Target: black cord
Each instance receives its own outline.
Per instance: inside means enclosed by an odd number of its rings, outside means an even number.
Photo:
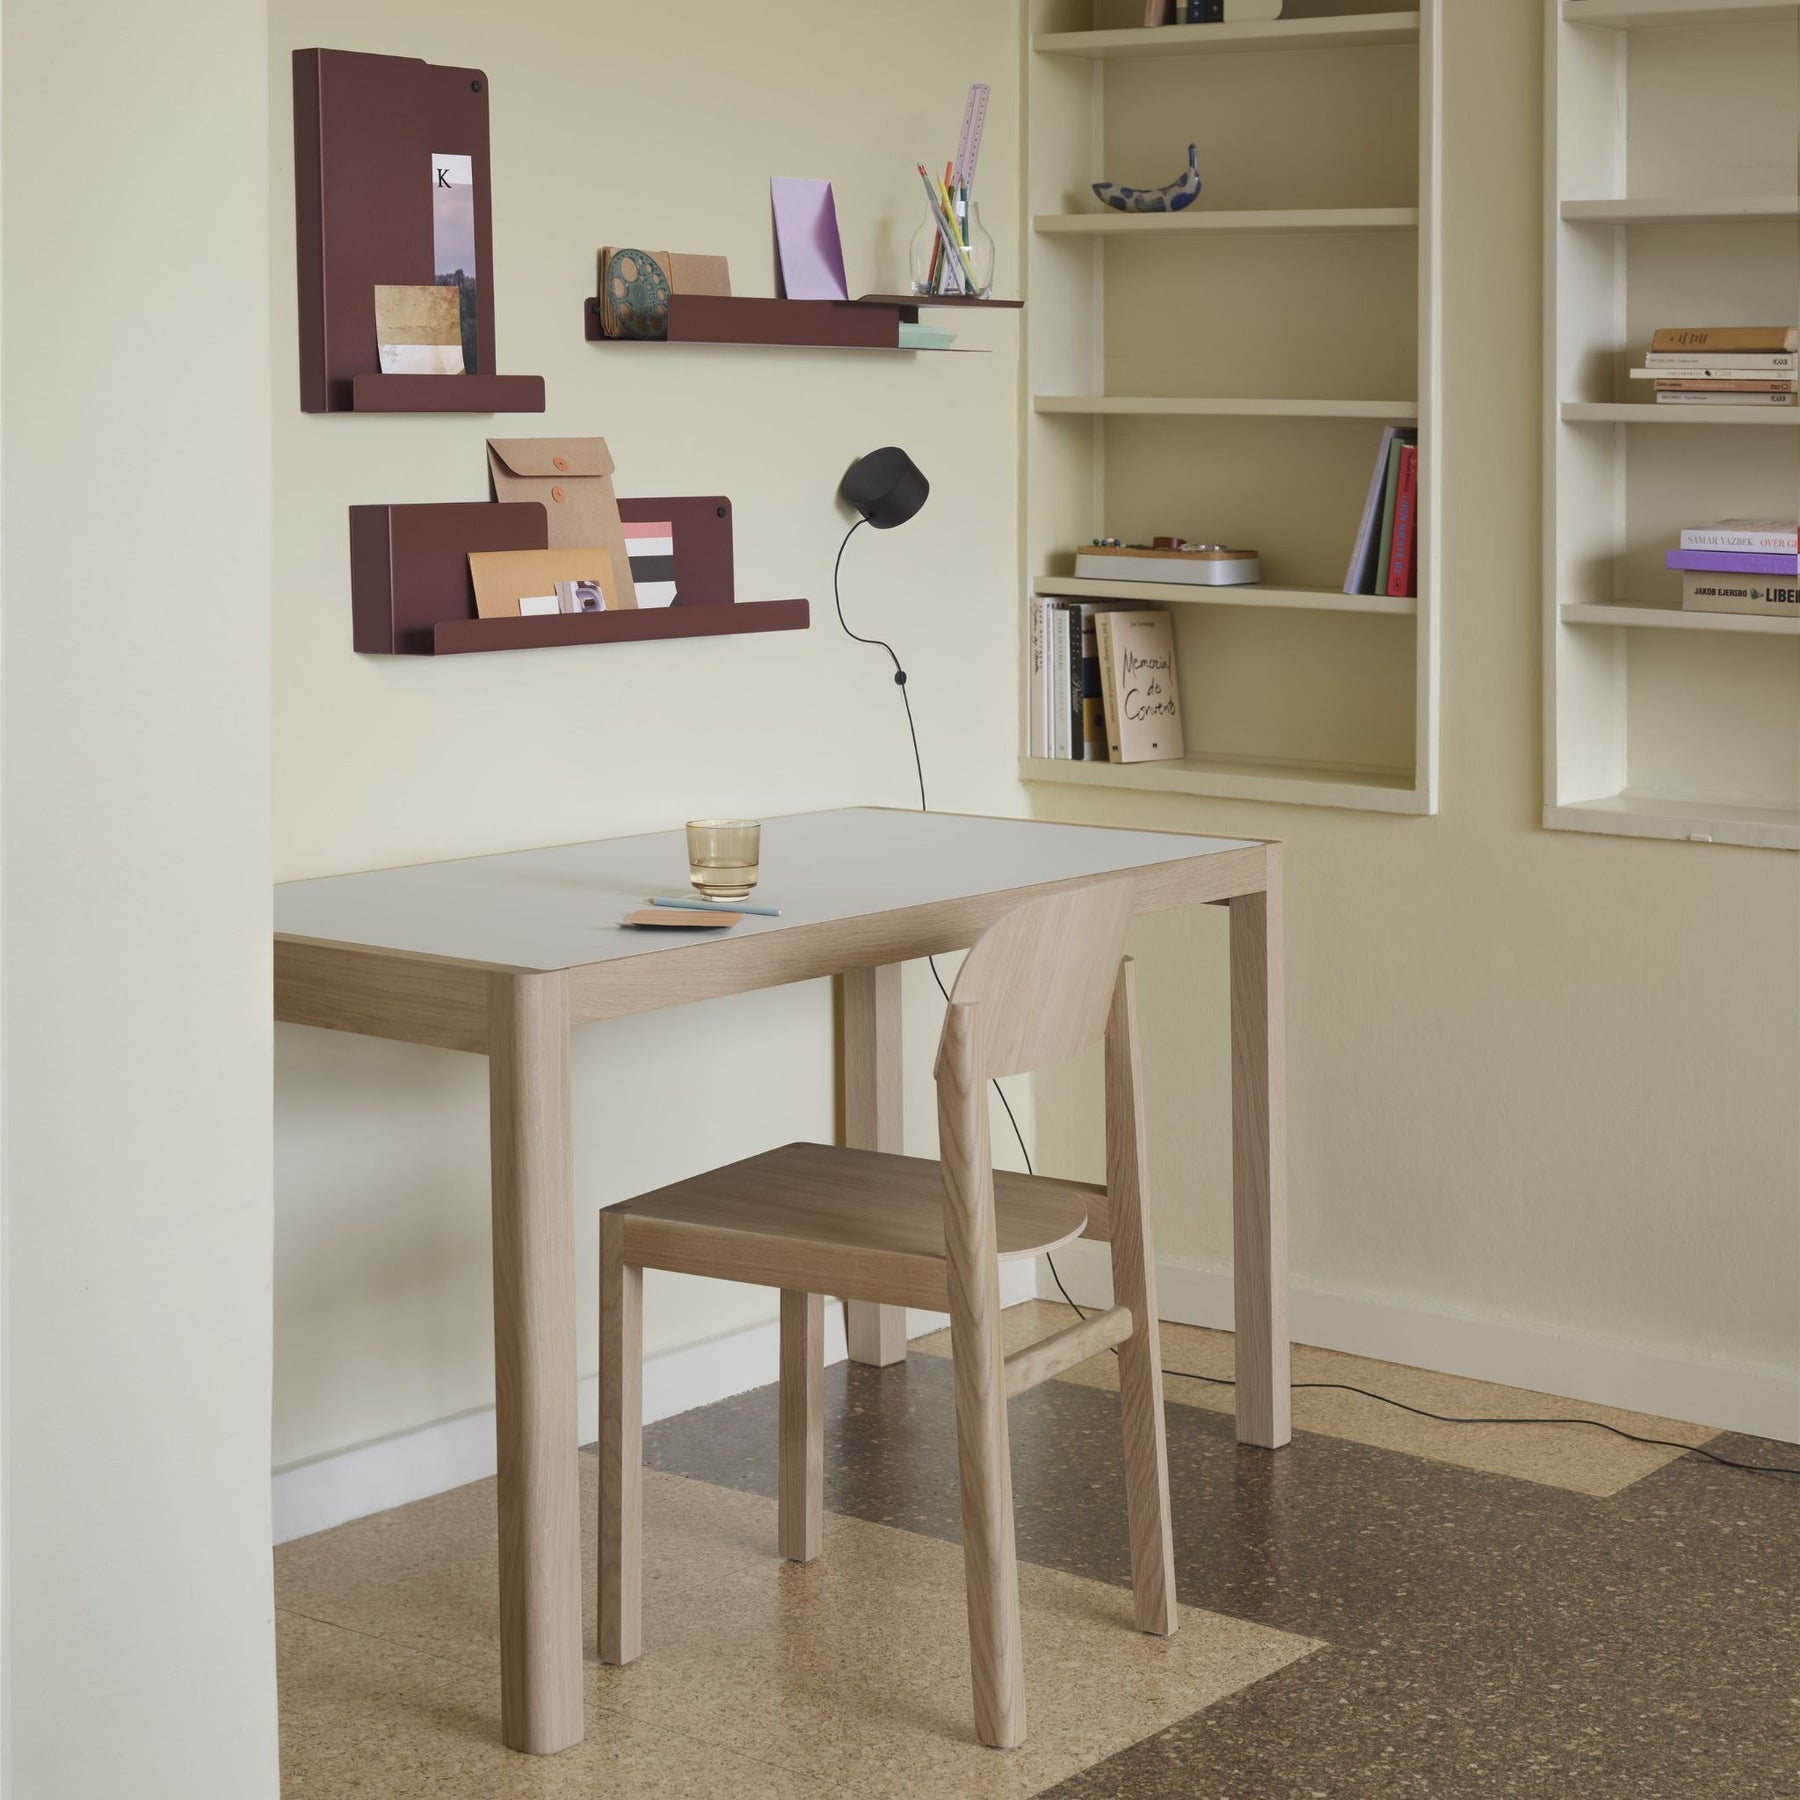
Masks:
[[[1476,1425],[1565,1425],[1597,1428],[1634,1443],[1678,1450],[1728,1468],[1761,1474],[1800,1477],[1800,1469],[1750,1464],[1729,1459],[1699,1447],[1633,1434],[1599,1420],[1579,1418],[1467,1418],[1438,1414],[1382,1394],[1348,1384],[1329,1382],[1294,1382],[1294,1389],[1326,1389],[1353,1393],[1437,1422]],[[847,531],[834,561],[833,582],[834,601],[841,628],[856,642],[884,649],[890,657],[904,704],[918,782],[921,812],[929,812],[920,750],[907,687],[907,674],[892,646],[883,640],[858,634],[849,627],[843,613],[839,577],[843,554],[854,532],[867,521],[859,518]],[[997,1080],[991,1083],[1010,1123],[1028,1174],[1035,1173],[1020,1127],[1007,1096]],[[1063,1283],[1052,1256],[1044,1255],[1057,1289],[1078,1318],[1086,1317]],[[1161,1374],[1234,1388],[1234,1380],[1163,1368]],[[951,996],[931,956],[925,960],[947,1006]]]
[[[1674,1449],[1732,1469],[1761,1474],[1800,1477],[1800,1468],[1751,1464],[1723,1457],[1703,1448],[1631,1433],[1599,1420],[1583,1418],[1467,1417],[1439,1414],[1352,1384],[1313,1381],[1290,1383],[1293,1389],[1330,1390],[1356,1394],[1437,1422],[1467,1425],[1564,1425],[1596,1428],[1636,1444]],[[1161,1374],[1221,1386],[1236,1387],[1236,1380],[1164,1368]],[[1045,1253],[1056,1288],[1079,1319],[1088,1317],[1068,1293],[1055,1267],[1053,1257]]]
[[[843,554],[854,532],[867,521],[860,518],[847,531],[834,561],[833,580],[834,602],[840,625],[846,634],[856,642],[881,648],[887,652],[894,666],[894,679],[903,700],[915,765],[921,813],[929,812],[921,754],[907,687],[907,674],[891,645],[884,640],[858,634],[849,627],[844,617],[839,580]],[[1022,1132],[1007,1096],[997,1080],[991,1083],[1009,1120],[1028,1174],[1034,1173]],[[927,957],[928,968],[947,1006],[951,997],[933,958]]]

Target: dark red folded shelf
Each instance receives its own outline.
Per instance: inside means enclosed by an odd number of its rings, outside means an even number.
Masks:
[[[434,627],[434,653],[439,655],[773,631],[807,629],[811,620],[809,603],[805,598],[754,603],[693,605],[603,613],[447,621]]]
[[[488,79],[480,69],[433,66],[420,59],[321,49],[292,52],[300,400],[305,412],[451,412],[544,411],[543,378],[499,375],[496,357]],[[477,373],[459,376],[405,376],[380,373],[374,311],[376,284],[429,285],[436,281],[430,166],[434,152],[468,152],[474,173]]]
[[[987,298],[970,295],[954,295],[873,294],[859,297],[860,304],[897,304],[903,322],[916,323],[920,309],[946,307],[1011,310],[1023,308],[1024,301]]]
[[[810,627],[810,605],[804,598],[738,605],[735,598],[731,503],[725,496],[669,496],[619,500],[620,515],[626,523],[670,522],[674,533],[674,577],[679,595],[673,606],[597,613],[481,619],[477,615],[467,557],[471,551],[541,549],[547,544],[548,523],[542,502],[356,506],[349,509],[355,650],[370,654],[437,655],[802,629]]]
[[[917,322],[921,307],[941,306],[1019,308],[1024,302],[983,300],[962,296],[871,295],[844,301],[791,300],[779,298],[674,294],[670,297],[668,334],[665,340],[607,339],[602,330],[602,302],[594,296],[584,302],[584,334],[589,342],[616,343],[638,342],[885,350],[921,354],[919,347],[900,345],[899,324]]]
[[[853,301],[790,300],[766,297],[677,294],[670,296],[667,342],[898,350],[901,309],[896,304]],[[601,302],[590,296],[584,307],[584,333],[590,342],[630,342],[606,339],[601,329]]]
[[[410,375],[376,372],[359,373],[353,377],[351,410],[364,413],[459,413],[542,412],[545,407],[545,380],[539,375]]]

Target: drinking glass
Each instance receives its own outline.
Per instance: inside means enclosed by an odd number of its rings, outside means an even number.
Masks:
[[[751,820],[709,819],[687,822],[686,833],[691,885],[707,900],[742,900],[754,889],[758,878],[760,822]]]

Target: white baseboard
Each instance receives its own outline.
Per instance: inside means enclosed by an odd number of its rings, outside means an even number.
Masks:
[[[272,1475],[273,1539],[278,1544],[491,1476],[496,1466],[493,1408],[489,1406],[381,1440],[283,1468]],[[647,1424],[776,1381],[779,1367],[779,1326],[773,1321],[644,1358],[644,1419]],[[1033,1297],[1036,1290],[1036,1266],[1027,1262],[1001,1266],[1001,1302],[1009,1306]],[[580,1441],[588,1444],[598,1436],[598,1379],[581,1381],[577,1394]],[[834,1300],[826,1308],[826,1363],[842,1361],[847,1354],[841,1308]],[[945,1326],[946,1315],[909,1308],[906,1334],[914,1338]]]
[[[1686,1357],[1620,1341],[1414,1307],[1350,1292],[1295,1285],[1291,1292],[1291,1332],[1295,1342],[1788,1442],[1800,1442],[1800,1380],[1775,1370]],[[1234,1319],[1230,1270],[1167,1256],[1157,1260],[1158,1312],[1167,1321],[1230,1331]],[[1073,1297],[1083,1305],[1109,1306],[1112,1300],[1109,1254],[1101,1245],[1076,1243],[1056,1252],[1057,1269]],[[1039,1298],[1060,1299],[1046,1267],[1039,1275]]]

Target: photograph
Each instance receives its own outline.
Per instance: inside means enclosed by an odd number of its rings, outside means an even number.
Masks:
[[[578,579],[556,582],[558,610],[565,613],[597,612],[607,610],[606,595],[602,582],[595,579]]]

